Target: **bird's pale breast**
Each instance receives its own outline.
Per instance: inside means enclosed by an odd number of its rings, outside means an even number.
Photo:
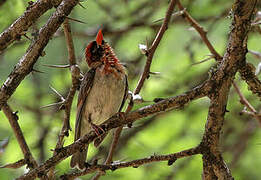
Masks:
[[[118,112],[123,100],[125,93],[126,82],[126,78],[125,74],[118,72],[117,73],[117,78],[114,73],[105,74],[102,70],[101,68],[97,68],[96,71],[94,79],[93,85],[89,93],[87,98],[84,116],[85,116],[85,119],[82,123],[84,123],[82,127],[82,128],[87,129],[85,130],[90,129],[90,124],[89,124],[87,119],[86,118],[90,118],[91,122],[95,124],[95,125],[99,125],[108,119],[113,115]]]

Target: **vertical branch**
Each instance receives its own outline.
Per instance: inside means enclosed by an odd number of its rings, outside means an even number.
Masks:
[[[65,19],[64,24],[63,22],[63,27],[66,41],[68,53],[68,58],[70,67],[72,82],[72,86],[67,96],[64,104],[65,112],[64,120],[63,129],[62,129],[65,134],[68,135],[68,130],[71,129],[70,124],[70,114],[72,102],[76,91],[79,87],[80,83],[80,70],[77,64],[76,63],[76,59],[74,49],[73,40],[72,38],[70,25],[68,19]]]
[[[14,113],[8,104],[4,104],[2,108],[3,111],[6,117],[7,117],[12,128],[17,140],[24,155],[24,159],[25,159],[27,164],[30,170],[31,169],[35,168],[38,166],[37,163],[33,157],[27,144],[25,140],[24,136],[20,127],[18,123],[18,117],[15,111]]]
[[[62,106],[63,106],[65,112],[64,113],[64,117],[63,126],[59,134],[57,143],[55,149],[56,150],[57,150],[63,147],[64,137],[69,135],[69,130],[71,130],[70,123],[70,115],[72,102],[75,94],[80,84],[80,70],[77,64],[76,63],[76,59],[74,49],[73,40],[72,38],[70,25],[68,19],[65,19],[64,24],[63,22],[63,27],[66,41],[68,53],[68,58],[71,72],[72,84],[72,85],[68,94]],[[54,179],[54,168],[50,169],[50,170],[48,174],[50,179]],[[54,155],[57,155],[56,151],[54,151]]]
[[[247,34],[250,28],[250,21],[254,11],[257,0],[242,1],[236,0],[233,6],[233,11],[234,15],[232,23],[228,46],[227,47],[226,52],[216,72],[212,74],[210,78],[210,82],[216,87],[210,91],[209,95],[210,101],[211,99],[205,130],[201,144],[203,157],[203,180],[222,179],[233,179],[230,171],[223,159],[221,154],[219,145],[220,137],[221,132],[224,121],[224,116],[227,111],[226,107],[228,98],[228,94],[234,78],[236,73],[240,69],[241,65],[245,63],[245,58],[247,51]]]

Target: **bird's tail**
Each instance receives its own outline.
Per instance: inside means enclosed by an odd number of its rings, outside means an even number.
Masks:
[[[79,169],[80,170],[84,170],[86,167],[85,163],[87,155],[88,147],[87,145],[87,148],[84,150],[80,152],[78,152],[72,155],[71,161],[70,164],[71,168],[75,168],[75,167]]]

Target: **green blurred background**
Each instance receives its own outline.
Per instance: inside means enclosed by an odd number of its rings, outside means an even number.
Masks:
[[[120,60],[125,63],[128,70],[130,91],[134,89],[142,72],[146,59],[140,52],[138,45],[152,42],[162,22],[154,22],[164,17],[168,0],[98,0],[100,1],[90,0],[80,3],[86,8],[76,6],[70,16],[87,23],[83,24],[71,21],[77,62],[84,73],[89,69],[84,59],[84,49],[87,43],[94,39],[99,28],[103,29],[105,39],[111,44]],[[44,50],[47,55],[40,57],[34,68],[44,73],[34,72],[27,76],[22,82],[8,102],[14,111],[18,111],[19,122],[27,142],[34,156],[38,162],[43,162],[51,156],[57,140],[57,136],[62,126],[63,111],[59,111],[58,107],[40,108],[42,106],[59,101],[58,97],[52,92],[49,86],[55,87],[65,98],[71,85],[71,77],[68,69],[58,69],[48,68],[43,64],[68,64],[68,59],[66,45],[62,29],[61,27]],[[208,78],[208,70],[216,64],[213,59],[204,63],[191,66],[195,63],[207,58],[210,53],[197,34],[181,16],[173,18],[155,54],[151,68],[151,72],[160,72],[160,75],[152,75],[146,82],[140,94],[148,103],[135,105],[134,109],[151,104],[154,98],[162,98],[178,95],[196,86]],[[181,109],[162,114],[152,118],[148,118],[137,121],[133,124],[133,128],[125,128],[116,154],[114,160],[126,161],[149,156],[155,154],[165,154],[172,153],[196,146],[200,142],[207,116],[209,101],[206,97],[193,102]],[[261,163],[261,135],[256,120],[246,115],[239,115],[243,108],[235,91],[231,88],[224,127],[222,132],[221,147],[225,160],[230,168],[235,179],[259,179]],[[208,37],[218,52],[222,55],[225,51],[231,20],[229,13],[233,2],[225,0],[184,0],[183,5],[187,10],[208,32]],[[201,179],[202,167],[201,154],[188,158],[180,159],[171,166],[167,166],[167,162],[154,163],[136,168],[127,168],[108,173],[100,179],[138,179],[168,180],[173,179]],[[23,158],[21,151],[6,117],[0,111],[0,139],[2,144],[8,139],[9,143],[5,148],[1,147],[0,158],[0,165],[16,161]],[[15,65],[23,55],[30,44],[30,40],[23,36],[21,40],[16,42],[5,50],[0,56],[0,84],[4,82]],[[22,14],[28,5],[28,0],[9,0],[0,6],[0,33],[4,30]],[[101,163],[108,152],[108,146],[111,141],[111,136],[107,136],[106,140],[98,149],[89,148],[89,159],[99,157]],[[237,74],[236,80],[241,90],[248,100],[258,111],[261,107],[257,96],[251,94],[246,85]],[[33,38],[31,34],[42,27],[55,9],[51,9],[40,18],[26,33],[29,38]],[[0,169],[0,179],[12,179],[24,173],[27,170],[23,167],[15,170]],[[249,35],[248,46],[250,50],[261,51],[259,34],[253,30]],[[57,177],[66,172],[71,172],[68,158],[57,166]],[[74,100],[71,117],[71,126],[74,127],[76,100]],[[260,61],[248,53],[247,60],[256,66]],[[72,143],[74,131],[65,140],[65,145]],[[81,179],[89,179],[92,175],[82,176]]]

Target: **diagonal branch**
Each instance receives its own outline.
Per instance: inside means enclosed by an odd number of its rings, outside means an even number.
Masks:
[[[252,92],[254,94],[258,95],[258,96],[261,100],[261,82],[255,74],[255,69],[253,65],[249,63],[247,63],[239,69],[240,74],[242,79],[245,80],[249,87],[249,88]]]
[[[1,166],[0,167],[1,168],[7,168],[16,169],[21,167],[25,165],[26,164],[26,160],[25,159],[21,159],[17,161],[18,162],[11,163]]]
[[[245,105],[245,106],[244,110],[246,107],[249,111],[250,109],[250,112],[246,110],[241,111],[241,112],[245,112],[245,113],[249,112],[259,123],[261,126],[261,118],[260,113],[258,113],[254,107],[253,107],[242,93],[240,90],[240,89],[236,83],[234,82],[233,81],[233,85],[236,91],[240,98],[240,103],[244,105]]]
[[[207,31],[205,31],[201,25],[191,16],[190,15],[182,5],[179,0],[177,2],[179,9],[184,11],[183,15],[186,19],[196,30],[200,35],[204,43],[205,43],[209,50],[214,56],[217,61],[221,61],[222,60],[222,56],[215,50],[213,46],[210,42],[207,37]],[[239,71],[241,75],[242,79],[244,79],[247,83],[253,93],[258,95],[261,99],[261,83],[259,79],[257,77],[254,72],[254,67],[253,67],[248,63],[244,63],[240,69]]]
[[[200,35],[204,43],[205,43],[209,50],[214,56],[217,61],[221,61],[222,59],[222,55],[221,57],[215,49],[210,42],[207,37],[207,31],[204,30],[202,26],[200,26],[200,24],[191,16],[190,15],[182,5],[180,2],[180,0],[177,0],[177,4],[180,10],[183,11],[183,15],[181,16],[184,16],[186,20],[190,23],[192,27],[196,29],[196,30]]]
[[[0,53],[6,48],[13,42],[20,39],[21,35],[26,31],[27,31],[30,26],[34,23],[35,23],[37,19],[41,16],[47,11],[53,7],[53,3],[55,2],[55,6],[56,5],[60,4],[61,0],[55,0],[57,1],[49,0],[39,0],[31,4],[30,3],[23,15],[16,20],[11,26],[2,33],[0,35]]]
[[[147,55],[147,59],[146,64],[144,68],[143,73],[139,80],[138,85],[135,90],[134,93],[134,94],[138,94],[140,91],[145,81],[149,76],[150,70],[150,68],[154,54],[165,32],[168,28],[168,25],[173,11],[176,3],[176,0],[171,0],[171,1],[167,10],[164,21],[161,26],[159,31],[156,36],[151,46],[148,50]]]
[[[235,82],[231,83],[233,84],[234,88],[239,96],[240,98],[240,103],[241,103],[247,107],[251,112],[256,113],[257,113],[257,112],[254,107],[250,104],[244,95],[243,95],[238,86]]]
[[[19,61],[2,86],[0,90],[0,108],[2,107],[5,102],[9,99],[21,82],[33,69],[34,64],[36,63],[43,50],[49,41],[49,40],[52,36],[57,30],[60,26],[64,20],[70,13],[72,11],[73,7],[77,5],[78,1],[79,0],[63,0],[63,2],[58,6],[56,10],[49,19],[47,23],[40,29],[39,36],[37,36],[36,40],[34,40],[28,49],[26,53]]]
[[[37,163],[33,157],[31,152],[27,144],[21,129],[18,123],[18,117],[16,113],[12,111],[8,104],[4,104],[4,105],[2,108],[3,111],[6,116],[7,117],[12,128],[17,140],[24,155],[25,162],[26,162],[29,168],[29,169],[33,169],[37,167],[38,167]]]

